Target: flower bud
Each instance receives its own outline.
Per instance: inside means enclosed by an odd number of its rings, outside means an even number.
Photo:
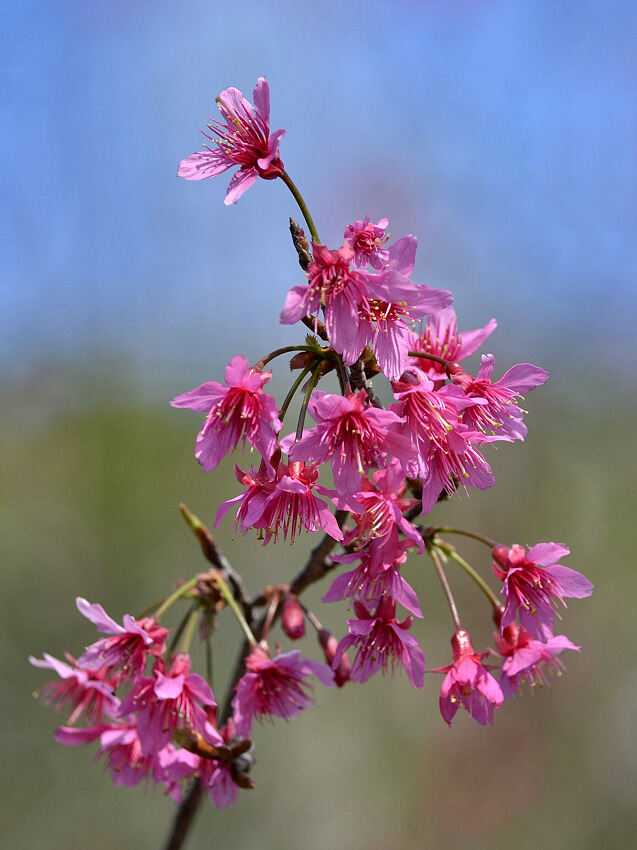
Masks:
[[[303,637],[305,633],[304,613],[302,608],[296,597],[286,592],[282,615],[282,624],[283,630],[287,637],[292,640],[297,640]]]
[[[321,629],[318,633],[319,642],[324,652],[326,661],[331,668],[335,656],[338,643],[333,634],[326,629]],[[334,673],[334,682],[338,687],[342,687],[350,678],[351,663],[347,655],[343,654],[340,662]]]

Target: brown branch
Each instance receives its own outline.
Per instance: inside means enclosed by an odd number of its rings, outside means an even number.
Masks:
[[[290,591],[298,596],[309,586],[320,579],[335,566],[329,557],[338,542],[326,534],[312,550],[306,564],[293,579],[290,585]],[[165,850],[181,850],[204,795],[198,776],[193,782],[177,812],[168,841],[165,845]],[[218,719],[219,728],[224,726],[231,714],[234,691],[245,670],[245,659],[250,650],[250,645],[246,640],[238,653]],[[264,612],[252,628],[255,638],[260,641],[268,612]],[[348,516],[348,511],[337,511],[336,519],[341,530]],[[273,621],[278,618],[278,611]]]

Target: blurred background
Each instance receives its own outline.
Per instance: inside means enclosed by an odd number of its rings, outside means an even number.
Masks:
[[[206,565],[176,508],[180,500],[211,525],[218,502],[237,493],[231,461],[206,477],[191,454],[200,416],[168,407],[170,398],[209,379],[221,380],[229,357],[242,352],[253,362],[272,348],[301,341],[304,330],[277,324],[286,291],[302,279],[286,226],[296,207],[282,182],[260,182],[232,208],[222,205],[229,176],[194,184],[175,178],[178,161],[201,147],[205,116],[216,116],[214,97],[231,84],[250,96],[259,74],[271,83],[272,129],[287,128],[280,155],[310,206],[323,241],[337,248],[346,224],[363,216],[388,217],[395,238],[411,231],[420,239],[414,280],[453,290],[461,330],[474,329],[496,316],[500,325],[484,350],[495,353],[497,377],[515,362],[532,362],[551,370],[550,382],[527,397],[529,439],[488,453],[498,486],[436,509],[433,520],[470,528],[507,542],[561,541],[572,547],[568,562],[596,584],[594,597],[570,604],[562,629],[583,651],[564,657],[568,672],[549,687],[505,704],[486,730],[459,714],[451,731],[438,716],[439,677],[429,676],[424,692],[413,692],[405,676],[315,694],[318,705],[293,722],[257,729],[256,791],[241,793],[236,809],[222,813],[204,805],[188,847],[383,850],[399,848],[626,848],[637,830],[637,664],[635,657],[636,378],[637,6],[630,0],[509,3],[504,0],[297,2],[172,3],[165,0],[3,3],[0,30],[2,103],[0,408],[1,492],[0,833],[13,850],[160,847],[174,808],[160,792],[114,788],[88,748],[66,749],[52,742],[57,718],[31,695],[51,676],[28,665],[27,655],[77,653],[96,636],[73,605],[77,595],[99,602],[116,618],[139,611]],[[309,540],[276,549],[233,536],[229,520],[220,528],[219,541],[252,590],[289,578],[307,555]],[[419,592],[426,618],[414,626],[431,668],[449,662],[452,624],[429,566],[413,558],[405,575]],[[476,647],[492,643],[486,608],[462,575],[449,575]],[[238,633],[225,621],[219,634],[215,688],[219,697]],[[321,586],[306,597],[339,636],[344,632],[345,607],[320,605]],[[285,363],[277,361],[274,388],[280,400],[289,385]],[[458,547],[487,576],[490,565],[481,549]],[[318,658],[311,640],[302,650]]]

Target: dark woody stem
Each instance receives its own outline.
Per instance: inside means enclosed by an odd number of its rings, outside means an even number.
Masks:
[[[335,565],[328,557],[337,544],[336,540],[326,534],[311,552],[309,559],[290,584],[290,592],[298,596],[311,584],[321,579]],[[193,782],[178,810],[164,850],[181,850],[187,837],[204,795],[204,791],[198,778]],[[232,702],[236,686],[245,670],[245,658],[251,649],[246,640],[237,656],[234,668],[229,681],[224,701],[219,714],[218,721],[219,728],[223,727],[232,713]],[[261,638],[267,617],[266,611],[252,627],[253,633],[258,642]],[[340,529],[348,517],[348,511],[337,511],[336,519]],[[277,611],[273,620],[279,615]]]
[[[281,178],[290,190],[298,204],[300,209],[309,229],[312,239],[315,243],[320,244],[320,240],[314,223],[307,206],[303,198],[295,184],[285,170],[280,174]]]

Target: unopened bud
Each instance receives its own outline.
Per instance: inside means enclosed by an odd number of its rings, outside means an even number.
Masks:
[[[502,581],[506,579],[510,565],[510,551],[508,547],[504,545],[498,545],[492,549],[493,564],[492,565],[494,574]]]
[[[305,635],[305,623],[303,610],[295,595],[286,593],[282,614],[282,624],[283,630],[287,637],[292,640],[297,640],[301,638]]]
[[[323,650],[327,664],[332,667],[335,656],[338,643],[333,634],[326,629],[321,629],[318,633],[319,642]],[[343,654],[337,667],[334,671],[334,682],[338,687],[342,687],[350,678],[351,664],[347,655]]]

